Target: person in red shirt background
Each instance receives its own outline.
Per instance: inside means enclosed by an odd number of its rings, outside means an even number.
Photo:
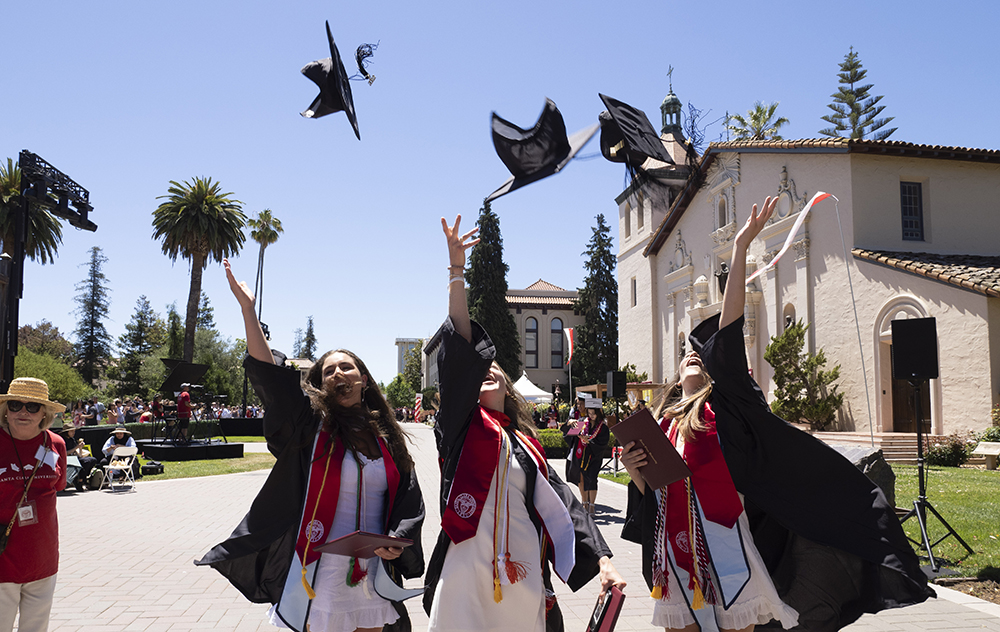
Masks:
[[[43,632],[47,630],[58,569],[58,527],[56,511],[56,493],[65,488],[67,456],[64,440],[49,429],[57,412],[64,412],[65,406],[50,400],[47,382],[33,378],[17,378],[11,383],[8,393],[0,395],[0,525],[4,542],[0,556],[0,632],[12,631],[15,616],[20,612],[18,632]]]
[[[189,390],[190,386],[189,382],[181,384],[181,392],[177,398],[178,437],[180,442],[185,443],[188,441],[188,429],[191,417],[191,399]]]

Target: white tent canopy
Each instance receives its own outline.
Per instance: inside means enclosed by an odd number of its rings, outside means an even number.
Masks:
[[[553,399],[552,394],[541,389],[532,382],[523,371],[521,378],[516,381],[514,386],[529,403],[550,403]]]

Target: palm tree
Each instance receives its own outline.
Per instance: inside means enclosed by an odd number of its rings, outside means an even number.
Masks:
[[[162,252],[176,262],[178,255],[191,261],[191,282],[186,314],[183,358],[184,362],[192,362],[194,351],[194,337],[201,294],[202,274],[210,259],[219,262],[238,253],[245,240],[242,230],[246,223],[246,217],[242,211],[242,203],[229,197],[233,193],[222,193],[220,185],[209,178],[195,177],[191,183],[171,181],[167,194],[156,199],[166,199],[153,213],[154,239],[162,239]]]
[[[25,251],[26,256],[32,260],[40,261],[43,265],[54,261],[57,250],[62,241],[61,225],[58,219],[46,210],[33,205],[29,210],[28,217],[29,225]],[[3,252],[8,255],[13,255],[15,236],[15,213],[22,204],[21,189],[21,174],[17,163],[8,157],[6,167],[0,163],[0,239],[3,243]]]
[[[261,298],[263,289],[263,271],[264,255],[266,247],[276,242],[283,230],[281,221],[273,216],[270,209],[265,209],[258,214],[257,219],[251,219],[247,222],[251,230],[251,238],[259,244],[259,249],[257,269],[254,292],[258,307],[258,320],[261,316],[262,304]]]
[[[791,122],[783,116],[772,122],[779,101],[766,105],[757,100],[752,110],[748,110],[746,118],[738,114],[729,116],[725,127],[735,135],[734,140],[783,140],[778,133],[780,127]]]

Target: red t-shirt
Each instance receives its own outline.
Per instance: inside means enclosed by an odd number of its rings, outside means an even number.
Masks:
[[[178,419],[190,419],[191,415],[190,396],[189,392],[182,392],[178,395],[177,402],[177,413]]]
[[[28,492],[26,504],[33,501],[37,523],[26,525],[15,523],[9,537],[6,548],[0,556],[0,583],[28,583],[54,575],[58,569],[58,526],[56,508],[56,492],[66,487],[66,447],[63,439],[50,431],[44,431],[31,440],[18,441],[5,431],[0,431],[0,527],[5,530],[14,514],[37,460],[37,451],[45,444],[48,449],[40,469],[35,475]]]

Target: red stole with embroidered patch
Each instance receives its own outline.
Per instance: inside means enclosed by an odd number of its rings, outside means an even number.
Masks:
[[[330,444],[333,440],[331,434],[325,430],[320,430],[317,437],[310,469],[310,475],[307,495],[295,550],[302,563],[303,568],[319,559],[321,553],[315,551],[314,547],[325,542],[330,530],[336,510],[339,494],[341,471],[345,450],[344,441],[336,441],[330,451]]]
[[[452,541],[457,544],[473,537],[476,533],[499,459],[502,428],[510,422],[505,414],[479,406],[473,413],[469,429],[465,439],[442,520],[442,527]]]

